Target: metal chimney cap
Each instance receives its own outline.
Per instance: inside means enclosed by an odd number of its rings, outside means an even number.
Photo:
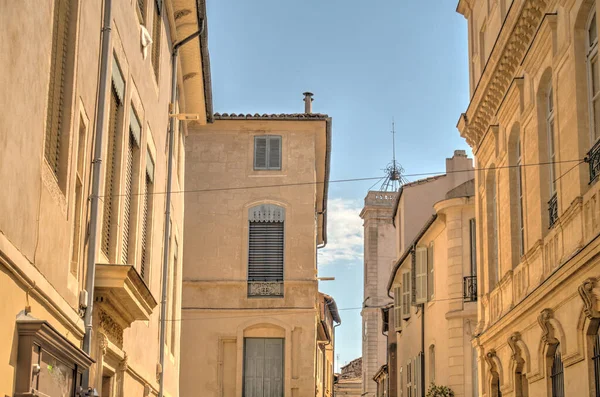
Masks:
[[[311,92],[307,92],[309,91],[305,92],[302,94],[306,97],[312,97],[314,94]]]

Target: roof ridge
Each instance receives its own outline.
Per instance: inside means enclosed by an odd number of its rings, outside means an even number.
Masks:
[[[250,113],[220,113],[216,112],[213,116],[215,120],[266,120],[264,119],[273,120],[284,120],[288,119],[299,120],[325,120],[329,118],[328,114],[316,113],[275,113],[269,114],[265,113],[261,114],[257,113],[252,114]]]

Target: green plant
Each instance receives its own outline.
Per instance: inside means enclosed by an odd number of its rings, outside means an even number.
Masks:
[[[427,392],[426,397],[454,397],[454,393],[450,388],[446,386],[436,385],[435,383],[431,383]]]

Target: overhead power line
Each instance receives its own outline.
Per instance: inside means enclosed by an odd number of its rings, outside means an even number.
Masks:
[[[577,166],[586,161],[586,159],[575,159],[573,160],[566,160],[551,162],[544,162],[514,165],[500,166],[477,168],[466,170],[461,170],[433,172],[428,172],[408,174],[403,174],[404,177],[427,177],[440,176],[448,174],[493,170],[510,169],[521,167],[521,168],[568,163],[577,163],[567,173]],[[200,189],[176,190],[171,191],[171,194],[192,193],[204,193],[228,191],[248,190],[259,189],[316,185],[324,184],[326,181],[312,181],[308,182],[301,182],[263,185],[249,186],[228,187]],[[384,176],[378,176],[374,177],[353,178],[332,180],[328,181],[329,184],[340,183],[358,182],[363,181],[378,181],[386,177]],[[150,195],[161,195],[166,194],[166,190],[161,192],[154,192]],[[144,195],[144,193],[132,193],[131,196]],[[114,194],[113,197],[124,196],[127,194]],[[100,198],[106,197],[103,194]],[[561,178],[564,174],[557,179]]]

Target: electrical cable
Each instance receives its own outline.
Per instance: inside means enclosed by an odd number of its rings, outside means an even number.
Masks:
[[[408,174],[403,174],[402,177],[408,177],[431,176],[429,177],[440,176],[455,173],[474,172],[490,170],[510,169],[520,167],[526,167],[541,166],[577,162],[576,166],[586,161],[586,159],[576,159],[572,160],[566,160],[551,162],[545,162],[525,164],[476,168],[464,170],[457,170],[445,172],[428,172]],[[301,182],[265,185],[249,186],[214,188],[201,189],[179,190],[173,190],[170,194],[191,193],[202,193],[228,191],[245,190],[254,189],[288,187],[315,185],[324,184],[324,181],[314,181],[310,182]],[[365,181],[378,181],[386,177],[379,176],[375,177],[352,178],[333,180],[328,181],[329,184]],[[154,192],[150,195],[165,195],[166,191],[161,192]],[[143,195],[145,193],[131,193],[131,196]],[[113,194],[112,197],[124,196],[127,194]],[[101,195],[100,198],[106,197]],[[409,183],[417,182],[415,181]]]

